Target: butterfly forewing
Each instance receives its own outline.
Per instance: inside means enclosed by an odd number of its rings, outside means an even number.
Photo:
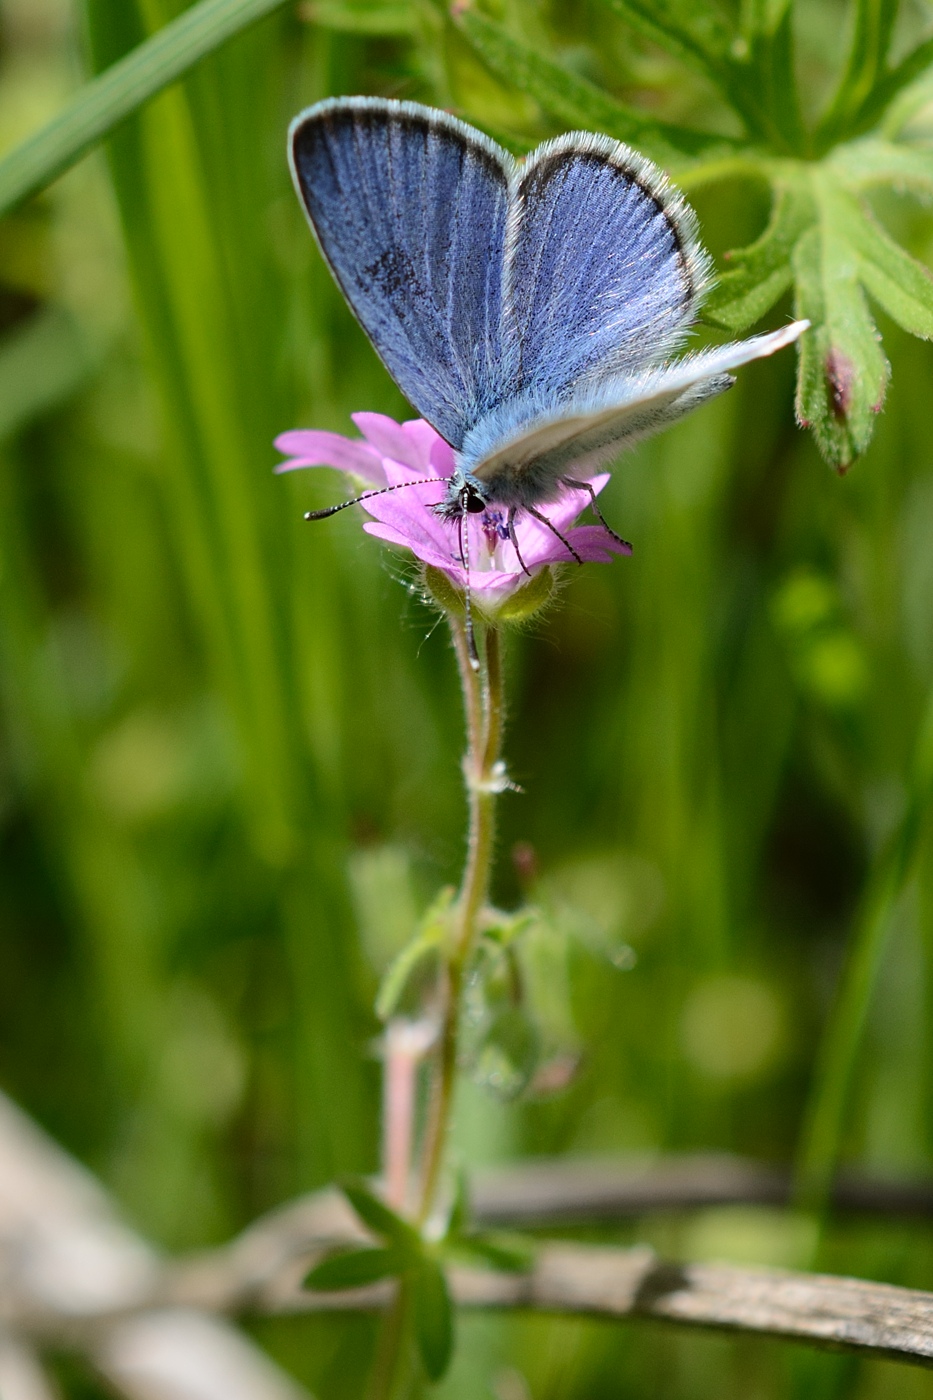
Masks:
[[[576,133],[545,144],[527,159],[516,182],[508,232],[506,278],[512,324],[520,348],[519,391],[537,398],[564,398],[581,385],[656,362],[678,344],[694,317],[706,274],[706,259],[698,244],[694,216],[656,167],[630,149],[608,138]]]
[[[502,335],[504,244],[512,159],[495,144],[446,114],[408,104],[368,99],[337,99],[308,110],[294,121],[289,141],[295,184],[323,252],[349,304],[399,387],[416,409],[455,447],[460,447],[465,431],[496,404],[511,373]]]

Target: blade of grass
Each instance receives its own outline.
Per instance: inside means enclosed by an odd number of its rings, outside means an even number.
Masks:
[[[225,41],[282,4],[284,0],[204,0],[168,24],[139,47],[87,84],[50,123],[19,145],[0,162],[0,217],[51,182],[119,123]]]
[[[796,1169],[795,1194],[799,1205],[821,1213],[826,1207],[839,1160],[850,1090],[876,983],[894,922],[894,915],[918,851],[926,814],[933,795],[933,697],[931,693],[922,722],[914,756],[906,810],[900,824],[882,856],[869,883],[848,961],[818,1058],[814,1084],[806,1110]]]

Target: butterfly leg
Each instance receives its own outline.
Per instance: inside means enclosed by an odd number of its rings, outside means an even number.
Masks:
[[[562,484],[573,489],[579,489],[589,492],[592,509],[600,522],[609,535],[629,553],[632,553],[632,545],[621,537],[606,521],[598,505],[595,491],[592,484],[563,477]]]
[[[472,613],[472,603],[470,579],[469,544],[469,530],[465,503],[458,522],[459,544],[460,554],[465,576],[464,602],[465,614],[465,628],[468,654],[471,667],[475,672],[481,668],[475,638]]]
[[[575,561],[581,566],[584,562],[582,558],[569,541],[545,515],[538,511],[535,507],[528,505],[524,508],[535,518],[548,527],[564,546]]]
[[[508,533],[519,563],[523,572],[530,577],[530,571],[524,561],[521,553],[515,528],[515,523],[516,507],[512,506],[509,510],[507,521],[507,527]]]

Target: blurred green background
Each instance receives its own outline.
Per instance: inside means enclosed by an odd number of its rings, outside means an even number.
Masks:
[[[409,564],[362,533],[351,513],[311,528],[301,511],[337,498],[329,472],[273,479],[275,433],[302,425],[349,432],[357,408],[410,416],[323,269],[288,182],[283,133],[296,110],[329,93],[371,92],[448,104],[520,150],[561,128],[486,70],[459,31],[431,5],[316,1],[286,8],[227,46],[120,129],[113,141],[0,227],[0,1084],[108,1183],[139,1227],[173,1250],[220,1240],[290,1194],[378,1164],[376,1023],[370,1009],[379,973],[439,884],[457,880],[463,845],[460,700],[446,634],[412,591]],[[933,893],[930,822],[916,796],[915,750],[933,678],[933,349],[882,321],[894,378],[869,454],[839,479],[792,420],[793,354],[742,370],[736,390],[620,462],[602,503],[635,557],[567,574],[560,604],[509,643],[509,766],[525,793],[504,798],[496,898],[516,904],[532,845],[538,873],[530,897],[584,936],[554,945],[546,975],[553,1033],[583,1058],[569,1090],[506,1107],[465,1086],[456,1137],[473,1165],[535,1154],[726,1150],[830,1172],[837,1160],[906,1176],[933,1169],[930,1026]],[[563,1322],[467,1320],[458,1362],[438,1394],[502,1400],[933,1396],[933,1379],[901,1367],[805,1353],[785,1344]],[[916,1224],[834,1220],[820,1238],[807,1216],[737,1208],[642,1220],[610,1237],[649,1240],[670,1254],[824,1268],[933,1289],[933,1231]],[[0,145],[11,145],[52,114],[88,71],[108,65],[185,6],[175,0],[2,0]],[[579,74],[669,119],[729,129],[713,94],[592,1],[507,0],[491,13]],[[256,1334],[324,1400],[358,1396],[372,1330],[366,1319],[263,1323]],[[717,255],[757,236],[769,213],[765,189],[725,180],[695,195],[705,240]],[[843,52],[845,9],[833,0],[806,0],[797,24],[806,100],[822,98]],[[921,260],[933,261],[933,219],[892,194],[876,211]],[[863,974],[832,1056],[821,1050],[852,950]],[[65,1368],[67,1394],[97,1395],[92,1378]]]

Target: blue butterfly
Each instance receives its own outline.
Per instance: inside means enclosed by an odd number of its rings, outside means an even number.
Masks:
[[[710,282],[710,261],[699,242],[696,216],[656,165],[627,146],[604,136],[574,132],[544,143],[520,162],[480,132],[445,112],[408,102],[354,96],[323,101],[296,116],[289,131],[289,158],[295,186],[323,254],[342,292],[395,382],[415,408],[455,449],[456,469],[439,512],[453,520],[495,504],[505,511],[513,545],[515,512],[526,511],[550,525],[538,508],[556,499],[563,485],[586,488],[586,477],[630,443],[677,420],[734,383],[730,370],[791,344],[809,325],[800,320],[774,333],[671,359],[686,338]]]

